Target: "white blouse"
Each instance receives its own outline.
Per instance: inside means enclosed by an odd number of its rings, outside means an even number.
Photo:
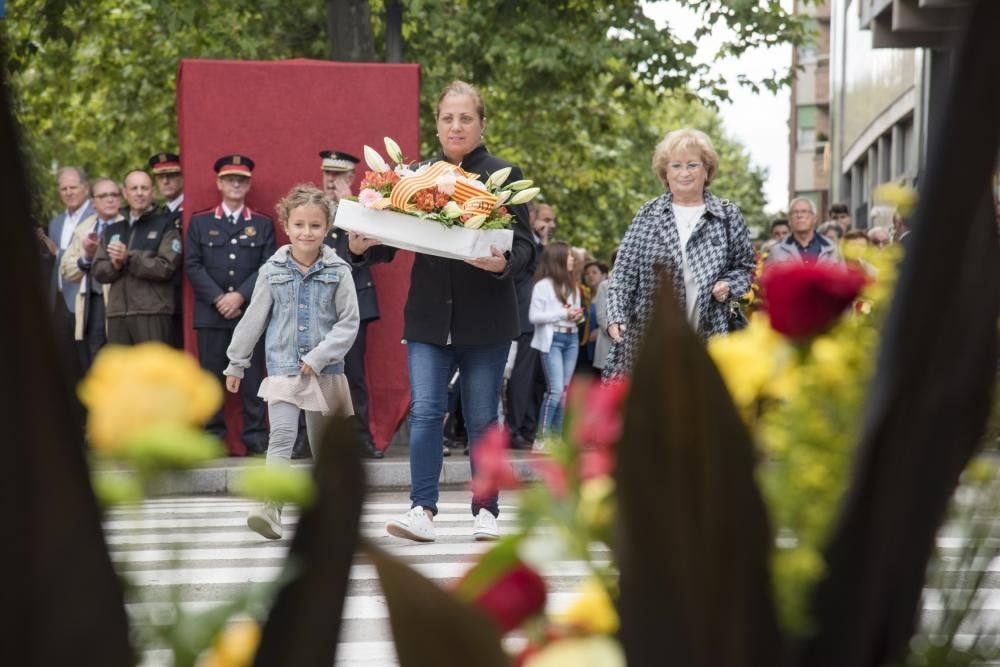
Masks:
[[[546,353],[550,350],[556,326],[576,328],[576,323],[567,318],[569,308],[575,308],[580,307],[579,290],[574,289],[567,302],[562,301],[557,297],[552,279],[544,278],[535,284],[529,309],[529,320],[534,326],[534,333],[530,347]]]
[[[698,286],[690,266],[686,247],[695,227],[702,217],[706,209],[704,204],[697,206],[685,206],[674,203],[672,205],[675,223],[678,231],[683,260],[682,272],[685,288],[687,317],[692,327],[697,331],[699,324],[699,301]]]

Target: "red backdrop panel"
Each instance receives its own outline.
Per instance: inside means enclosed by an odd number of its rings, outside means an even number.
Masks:
[[[182,60],[177,77],[178,135],[185,182],[184,229],[193,213],[217,205],[220,200],[212,167],[217,157],[234,152],[246,155],[256,162],[247,204],[273,218],[275,204],[295,183],[312,182],[321,187],[320,149],[338,149],[362,157],[365,143],[384,153],[382,137],[393,136],[408,157],[419,155],[419,68],[414,65],[361,64],[300,60],[274,62]],[[366,365],[369,385],[370,425],[377,445],[384,449],[407,411],[409,395],[405,349],[401,344],[403,305],[407,294],[412,255],[401,251],[394,262],[373,267],[382,318],[369,326]],[[235,396],[227,395],[226,412],[229,450],[237,454],[245,451],[239,438],[240,408]],[[190,352],[197,354],[195,334],[190,326],[193,296],[189,283],[184,286],[185,345]],[[279,246],[288,240],[280,229],[276,229]],[[355,179],[355,192],[363,174],[363,163]]]

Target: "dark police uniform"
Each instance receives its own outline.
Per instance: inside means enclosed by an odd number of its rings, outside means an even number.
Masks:
[[[183,266],[177,270],[174,278],[175,300],[175,311],[172,322],[173,332],[172,345],[179,349],[183,349],[183,331],[182,296]],[[148,163],[154,175],[174,173],[181,174],[180,158],[177,154],[167,152],[154,155],[149,158]],[[159,212],[173,223],[178,233],[183,239],[183,202],[174,211],[169,208],[168,203],[164,203]]]
[[[249,303],[260,266],[276,251],[274,228],[271,218],[253,211],[245,205],[235,221],[228,220],[221,204],[213,209],[193,214],[188,227],[186,240],[185,267],[195,293],[193,325],[196,330],[201,366],[224,381],[223,372],[228,362],[226,353],[231,341],[233,331],[240,318],[226,319],[216,310],[215,302],[228,292],[238,291],[245,300],[244,311]],[[251,453],[266,453],[268,436],[265,426],[265,404],[257,395],[264,373],[265,362],[262,337],[257,346],[240,388],[244,418],[242,440]],[[206,429],[222,437],[226,433],[222,409],[206,424]],[[241,156],[227,156],[242,163],[253,164],[249,159]],[[221,176],[226,174],[225,166],[216,162],[216,171]]]
[[[374,447],[369,426],[368,393],[365,369],[366,338],[368,324],[380,317],[374,281],[369,267],[373,264],[392,261],[397,249],[386,246],[374,246],[362,256],[353,255],[350,251],[347,232],[332,227],[324,242],[350,264],[357,294],[360,319],[358,333],[354,343],[345,358],[345,373],[349,386],[359,435],[370,454],[380,455]],[[346,153],[337,151],[321,151],[322,164],[321,168],[325,171],[346,173],[352,171],[359,162],[358,158]]]

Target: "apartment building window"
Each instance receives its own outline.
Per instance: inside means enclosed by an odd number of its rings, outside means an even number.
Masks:
[[[797,113],[797,131],[796,142],[799,147],[811,147],[815,145],[816,141],[817,109],[816,105],[798,106]]]

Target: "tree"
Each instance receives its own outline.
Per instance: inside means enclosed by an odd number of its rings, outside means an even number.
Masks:
[[[727,151],[716,191],[740,204],[750,220],[760,217],[762,172],[750,170],[744,153],[724,141],[710,105],[728,98],[726,86],[693,60],[697,45],[658,28],[643,12],[640,0],[561,0],[551,3],[526,3],[510,0],[482,4],[468,0],[372,0],[367,18],[354,1],[209,0],[187,3],[160,0],[10,0],[6,25],[18,119],[25,129],[46,215],[58,206],[50,185],[54,165],[80,163],[94,172],[121,174],[154,150],[175,145],[174,78],[180,57],[263,59],[298,57],[325,58],[333,47],[339,53],[355,53],[351,45],[374,44],[376,58],[397,57],[405,40],[407,60],[421,64],[423,155],[437,151],[431,115],[438,91],[456,77],[480,85],[488,104],[487,144],[491,150],[521,165],[560,212],[562,236],[602,253],[611,250],[639,204],[661,190],[647,167],[653,146],[667,129],[686,123],[709,129]],[[742,0],[672,0],[699,10],[709,26],[721,21],[735,30],[739,40],[723,46],[723,54],[737,53],[756,44],[799,43],[808,37],[803,22],[783,11],[776,0],[764,4]],[[334,5],[345,8],[336,37],[326,28]],[[752,85],[780,86],[784,77],[778,76]]]

